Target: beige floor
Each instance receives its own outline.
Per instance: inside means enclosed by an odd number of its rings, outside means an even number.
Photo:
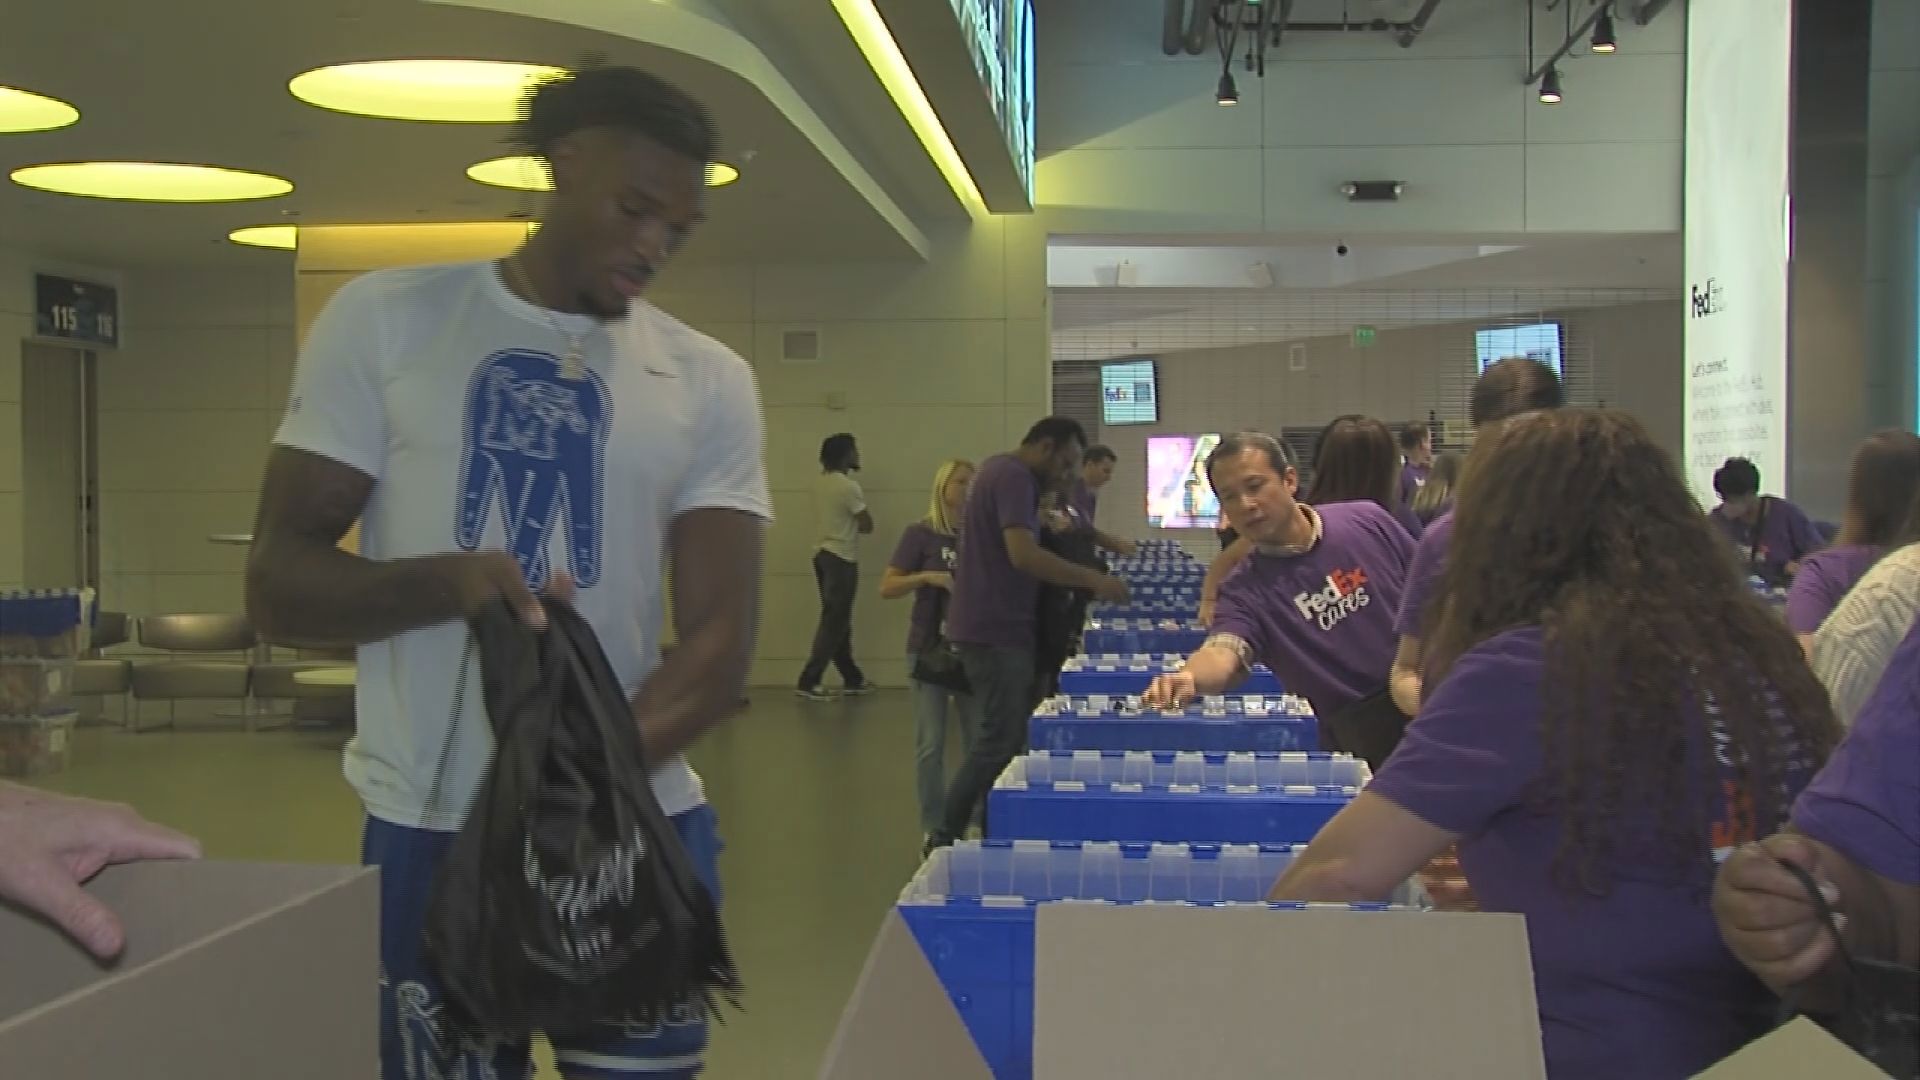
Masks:
[[[753,707],[699,747],[693,758],[722,820],[727,924],[747,988],[743,1011],[715,1028],[708,1075],[717,1078],[792,1078],[813,1075],[879,920],[916,864],[919,844],[912,785],[912,722],[906,693],[884,692],[860,701],[813,705],[769,690],[756,696]],[[195,833],[213,858],[330,862],[356,862],[361,811],[339,774],[340,735],[279,731],[253,734],[187,722],[178,732],[131,735],[108,729],[82,730],[70,770],[40,782],[50,788],[133,803],[149,816]]]

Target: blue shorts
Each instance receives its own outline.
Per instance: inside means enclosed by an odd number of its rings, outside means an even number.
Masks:
[[[363,837],[362,864],[381,868],[381,957],[380,1004],[381,1072],[383,1080],[517,1080],[533,1076],[527,1044],[499,1045],[490,1055],[449,1057],[437,1017],[441,1006],[439,990],[426,967],[422,946],[426,910],[437,865],[451,847],[455,834],[403,827],[369,816]],[[703,1005],[689,1004],[651,1022],[604,1026],[594,1033],[555,1041],[554,1049],[562,1074],[570,1078],[646,1077],[658,1080],[689,1080],[700,1073],[709,1030]],[[719,902],[718,858],[722,848],[714,810],[703,805],[672,818],[697,872]]]

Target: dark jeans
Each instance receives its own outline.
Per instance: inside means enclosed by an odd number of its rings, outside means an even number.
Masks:
[[[821,611],[809,658],[797,685],[803,690],[818,686],[829,662],[837,669],[846,686],[855,687],[865,685],[865,676],[854,661],[852,647],[852,614],[858,583],[858,565],[822,550],[815,553],[813,563],[821,601]]]
[[[1011,761],[1026,749],[1029,719],[1034,705],[1035,656],[1032,650],[960,644],[956,645],[975,698],[979,726],[968,755],[949,786],[941,827],[932,839],[938,843],[949,843],[962,835],[997,779]],[[985,823],[984,810],[979,817]]]

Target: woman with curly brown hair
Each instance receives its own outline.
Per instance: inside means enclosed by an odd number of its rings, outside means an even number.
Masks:
[[[1788,629],[1742,582],[1669,459],[1634,418],[1613,410],[1566,409],[1520,416],[1483,433],[1469,459],[1429,650],[1431,690],[1403,740],[1368,789],[1325,827],[1274,888],[1275,899],[1377,900],[1452,842],[1483,909],[1527,916],[1549,1076],[1558,1079],[1626,1076],[1644,1080],[1689,1077],[1767,1029],[1773,999],[1722,945],[1707,903],[1716,862],[1737,845],[1779,829],[1795,796],[1838,740],[1832,710]]]

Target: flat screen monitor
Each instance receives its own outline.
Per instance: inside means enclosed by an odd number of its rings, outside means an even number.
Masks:
[[[1217,529],[1220,522],[1219,503],[1205,472],[1205,460],[1221,440],[1220,434],[1150,436],[1147,441],[1147,473],[1146,514],[1149,527],[1163,529]]]
[[[1106,363],[1101,366],[1102,424],[1115,426],[1158,423],[1157,390],[1157,375],[1155,363],[1151,358]]]
[[[1509,357],[1524,356],[1544,362],[1558,375],[1564,377],[1562,324],[1554,321],[1517,326],[1483,328],[1476,331],[1477,370],[1483,371],[1494,362]]]

